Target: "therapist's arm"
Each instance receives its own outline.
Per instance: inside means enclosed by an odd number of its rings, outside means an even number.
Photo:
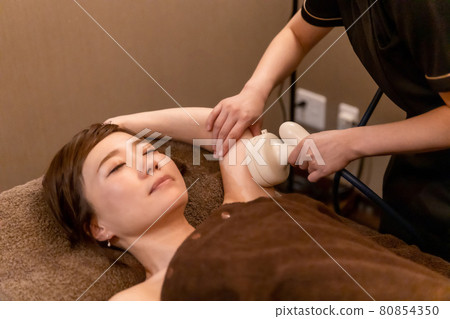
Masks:
[[[450,92],[440,94],[446,104],[440,107],[418,116],[403,121],[369,127],[364,127],[358,128],[362,136],[356,140],[356,144],[360,151],[360,156],[366,156],[412,152],[416,153],[433,151],[450,148]]]
[[[318,165],[316,160],[305,162],[299,167],[310,172],[308,179],[313,182],[321,178],[344,168],[352,161],[362,157],[403,153],[417,153],[441,150],[450,148],[450,92],[439,93],[446,104],[421,115],[401,121],[385,124],[352,128],[344,130],[324,131],[309,136],[315,143],[326,165]],[[301,141],[291,155],[288,162],[295,164],[296,160],[305,141]]]
[[[228,151],[228,139],[238,139],[249,126],[253,135],[259,135],[262,121],[260,119],[254,126],[250,126],[262,113],[267,99],[273,88],[295,70],[304,57],[332,28],[316,27],[306,22],[299,11],[270,43],[253,74],[239,94],[225,99],[218,103],[213,110],[207,121],[207,129],[212,131],[214,138],[223,139],[223,155]]]

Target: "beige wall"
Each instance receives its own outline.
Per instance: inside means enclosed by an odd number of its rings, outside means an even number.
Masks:
[[[86,125],[120,114],[177,106],[72,0],[17,0],[0,2],[0,191],[42,175],[54,153],[74,134]],[[222,98],[237,93],[251,74],[266,46],[290,17],[291,1],[267,0],[152,0],[79,0],[82,6],[183,106],[213,106]],[[365,108],[376,88],[349,47],[348,40],[344,37],[299,81],[298,85],[325,95],[329,98],[327,128],[335,128],[335,109],[340,100]],[[391,121],[403,116],[385,99],[376,113],[373,122]],[[344,31],[336,28],[302,65],[303,69]],[[274,132],[282,120],[279,107],[273,107],[267,115],[264,123]],[[371,185],[377,189],[379,185],[372,172]]]

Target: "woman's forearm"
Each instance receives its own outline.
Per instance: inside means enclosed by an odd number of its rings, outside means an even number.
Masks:
[[[213,134],[205,129],[206,120],[211,110],[210,108],[192,107],[175,108],[151,111],[120,116],[107,120],[113,123],[129,129],[137,133],[145,129],[149,129],[154,132],[158,132],[171,137],[176,140],[192,144],[194,139],[210,139]]]
[[[450,148],[450,107],[443,106],[426,113],[403,121],[392,123],[363,127],[354,128],[353,134],[355,138],[353,145],[357,157],[392,154],[403,153],[416,153],[433,151]]]

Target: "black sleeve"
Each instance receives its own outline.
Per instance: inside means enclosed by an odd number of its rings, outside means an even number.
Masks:
[[[302,7],[301,13],[304,20],[310,24],[316,26],[322,27],[326,27],[343,26],[343,21],[338,7],[337,0],[305,0]]]
[[[432,89],[437,92],[445,92],[450,91],[450,0],[396,0],[391,2],[392,6],[392,11],[398,30],[399,35],[405,42],[418,66],[422,68],[424,75]]]

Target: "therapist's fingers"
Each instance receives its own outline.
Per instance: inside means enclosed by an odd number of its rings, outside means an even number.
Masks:
[[[309,174],[313,173],[316,169],[311,161],[310,163],[309,161],[307,170]]]
[[[218,143],[222,143],[222,148],[215,150],[217,151],[219,156],[225,156],[228,151],[228,146],[226,148],[224,144],[228,145],[228,140],[230,138],[230,134],[231,132],[234,128],[236,124],[237,120],[234,119],[230,116],[228,116],[225,122],[222,126],[217,136],[218,142]]]
[[[233,142],[233,143],[241,137],[248,126],[246,123],[241,122],[237,121],[239,122],[236,122],[232,129],[230,131],[224,142],[223,147],[223,155],[226,155],[232,145],[233,144],[229,144]]]
[[[308,173],[310,173],[309,168],[309,162],[305,161],[300,165],[298,167],[302,170],[308,171]]]
[[[308,171],[308,173],[311,173],[314,169],[314,167],[311,161],[304,161],[299,163],[298,167],[303,170]],[[309,155],[311,155],[310,153]]]
[[[315,182],[322,177],[317,171],[322,168],[318,165],[313,153],[310,150],[302,156],[307,155],[305,158],[299,159],[304,143],[306,139],[303,139],[296,147],[289,156],[288,160],[290,164],[294,166],[298,166],[300,169],[308,172],[308,180],[313,181],[309,178],[311,177]]]
[[[316,182],[320,179],[324,177],[329,175],[332,172],[330,172],[322,165],[318,165],[313,159],[313,161],[309,163],[308,173],[309,171],[308,180],[311,182]]]
[[[293,166],[299,165],[297,163],[297,160],[299,156],[304,143],[304,140],[302,140],[294,149],[291,153],[288,158],[288,162]],[[306,169],[308,167],[304,165],[306,163],[302,163],[304,164],[298,166],[302,169]]]
[[[307,180],[313,183],[315,183],[316,182],[323,177],[325,176],[318,170],[316,170],[309,174]]]
[[[250,130],[253,136],[261,135],[262,121],[262,119],[260,119],[254,124],[249,127]]]
[[[219,132],[221,131],[224,124],[227,120],[229,115],[224,112],[221,112],[217,118],[216,119],[213,126],[212,133],[212,138],[214,139],[218,139]],[[221,141],[217,141],[215,146],[213,146],[213,148],[215,152],[217,151],[217,147],[222,143]]]
[[[229,116],[229,114],[224,110],[222,110],[215,119],[215,120],[212,127],[212,137],[213,139],[217,139],[220,132],[224,124],[227,120]]]
[[[237,120],[233,118],[230,116],[228,116],[219,131],[217,136],[217,140],[218,139],[224,140],[222,141],[225,142],[225,140],[229,135],[232,130],[236,124]]]
[[[209,132],[210,131],[212,130],[216,120],[222,110],[222,102],[219,102],[213,109],[209,115],[206,122],[206,128]]]

